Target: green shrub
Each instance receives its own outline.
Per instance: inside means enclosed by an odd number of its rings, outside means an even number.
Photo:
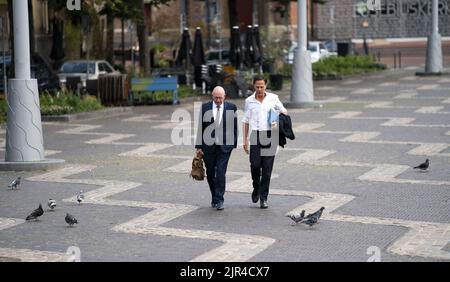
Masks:
[[[187,86],[183,85],[179,87],[178,92],[178,97],[179,99],[188,97],[192,97],[201,95],[201,89],[197,88],[196,90],[193,90],[192,86]]]
[[[329,76],[340,75],[344,76],[371,72],[383,69],[385,68],[374,61],[373,57],[369,56],[348,56],[346,57],[334,56],[317,62],[312,65],[313,71],[313,76]]]
[[[103,107],[96,97],[88,95],[79,96],[70,92],[59,92],[53,93],[45,92],[40,95],[41,115],[59,115],[93,111],[101,109]]]
[[[341,76],[358,74],[371,72],[381,70],[386,68],[385,66],[378,64],[374,61],[373,57],[369,56],[348,56],[344,57],[338,56],[333,56],[326,59],[318,61],[312,65],[313,75],[314,77],[333,76]],[[292,77],[294,65],[285,64],[279,73],[286,77]]]
[[[85,95],[81,97],[71,92],[62,92],[50,93],[46,91],[40,95],[41,116],[60,115],[71,114],[76,113],[93,111],[98,110],[103,108],[99,100],[94,96]],[[5,123],[7,115],[7,103],[3,94],[0,98],[0,124]]]

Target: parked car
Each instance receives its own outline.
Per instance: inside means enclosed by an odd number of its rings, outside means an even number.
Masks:
[[[310,50],[311,58],[311,63],[315,63],[334,54],[329,52],[325,46],[324,43],[317,41],[310,41],[308,47],[309,52]],[[295,63],[294,62],[294,55],[297,49],[297,42],[292,42],[292,44],[288,51],[286,52],[285,59],[286,63],[291,64]]]
[[[331,40],[328,40],[324,42],[324,45],[326,49],[327,49],[331,56],[332,55],[336,55],[337,57],[337,43],[335,41]]]
[[[107,74],[121,74],[111,66],[107,61],[101,60],[72,60],[64,63],[61,67],[58,74],[60,83],[65,85],[68,77],[80,77],[81,82],[83,87],[86,87],[86,80],[96,80],[100,75]]]
[[[52,69],[44,60],[40,55],[36,54],[31,56],[31,66],[30,64],[31,77],[38,80],[38,88],[40,92],[47,90],[55,90],[60,88],[59,84],[59,80],[57,75]],[[0,57],[0,91],[4,93],[3,66],[3,57]],[[12,78],[8,75],[10,74],[11,58],[10,54],[5,57],[5,62],[7,77],[7,79]]]

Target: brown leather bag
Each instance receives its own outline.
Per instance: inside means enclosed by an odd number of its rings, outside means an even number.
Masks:
[[[194,157],[192,163],[192,169],[190,175],[192,178],[198,181],[203,181],[205,177],[205,171],[203,163],[202,155],[199,153],[197,153]]]

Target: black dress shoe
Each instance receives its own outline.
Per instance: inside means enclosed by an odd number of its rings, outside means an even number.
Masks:
[[[259,194],[257,190],[255,189],[254,189],[251,196],[252,196],[252,201],[253,203],[257,203],[259,199]]]
[[[223,202],[216,204],[216,209],[219,210],[224,210],[224,206]]]
[[[267,201],[261,200],[260,203],[260,208],[263,209],[267,209],[268,207]]]

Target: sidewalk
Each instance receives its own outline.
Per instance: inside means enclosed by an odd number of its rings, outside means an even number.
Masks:
[[[173,145],[174,127],[192,136],[193,102],[174,106],[135,107],[124,113],[71,122],[43,122],[46,155],[66,160],[66,168],[54,171],[18,173],[0,172],[0,220],[0,261],[67,261],[69,247],[79,248],[81,261],[244,261],[248,262],[295,261],[349,261],[364,262],[372,259],[367,250],[379,249],[381,261],[450,261],[450,180],[448,174],[450,166],[450,77],[416,77],[413,69],[399,71],[393,70],[337,81],[315,82],[315,100],[327,101],[322,109],[289,109],[297,139],[289,142],[277,155],[270,188],[269,209],[263,210],[251,202],[251,181],[248,157],[240,147],[232,153],[228,169],[224,212],[210,208],[210,193],[206,182],[197,182],[189,178],[194,148],[192,144]],[[312,213],[322,206],[326,207],[319,223],[311,228],[303,224],[295,224],[284,215],[305,210]],[[24,222],[25,217],[40,204],[46,210],[39,222]],[[177,108],[190,113],[191,121],[171,123],[172,114]],[[63,219],[68,212],[78,219],[79,224],[70,229]],[[429,172],[418,172],[411,168],[430,158]],[[17,176],[22,176],[22,183],[18,190],[7,189],[9,182]],[[275,91],[285,102],[289,97],[289,86],[285,85],[282,91]],[[46,206],[49,197],[57,201],[57,208],[51,213]],[[85,201],[79,205],[74,198],[81,189],[85,192]],[[233,100],[242,111],[244,99]]]

